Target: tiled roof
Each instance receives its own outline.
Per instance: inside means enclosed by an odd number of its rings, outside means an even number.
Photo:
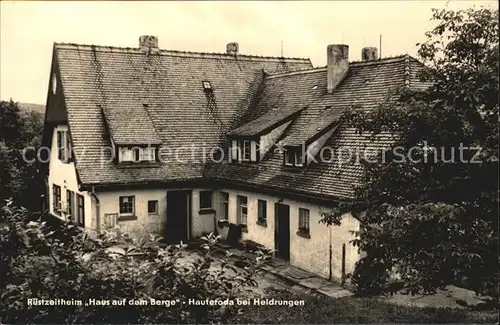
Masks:
[[[285,122],[291,119],[306,108],[304,107],[298,107],[287,109],[280,109],[279,107],[275,107],[270,111],[242,126],[230,132],[229,135],[234,136],[254,136],[264,134]]]
[[[110,132],[110,134],[115,144],[120,145],[158,145],[162,143],[145,107],[146,104],[140,105],[140,103],[126,102],[128,103],[117,103],[111,104],[104,108],[102,108],[104,117]]]
[[[349,73],[331,94],[326,93],[326,69],[320,68],[307,71],[270,76],[266,77],[264,90],[256,109],[266,111],[275,106],[286,107],[307,106],[308,108],[299,115],[286,130],[282,140],[282,144],[300,144],[312,138],[321,130],[335,122],[344,111],[352,107],[364,110],[371,110],[383,101],[392,90],[405,85],[405,68],[411,63],[414,71],[422,67],[419,62],[407,56],[370,61],[350,63]],[[258,164],[219,164],[213,167],[213,174],[223,180],[249,183],[256,186],[280,188],[284,191],[302,193],[306,193],[335,198],[353,198],[355,187],[360,185],[363,168],[356,157],[369,157],[389,148],[392,144],[391,135],[384,133],[373,137],[367,134],[359,134],[356,129],[341,125],[325,143],[324,160],[319,160],[296,172],[291,172],[283,163],[282,153],[277,149],[268,155]],[[349,162],[348,155],[353,156]],[[410,82],[416,82],[414,78]]]
[[[85,185],[155,182],[201,179],[205,177],[286,191],[333,198],[350,198],[361,181],[363,169],[358,159],[348,161],[337,154],[372,155],[391,146],[392,140],[387,133],[374,137],[358,134],[355,129],[339,125],[324,145],[334,155],[333,160],[313,163],[294,173],[283,166],[283,155],[277,148],[272,150],[257,164],[213,163],[208,165],[205,149],[217,146],[227,146],[227,135],[257,135],[293,115],[293,120],[281,138],[283,144],[298,144],[309,141],[335,124],[344,110],[354,107],[365,110],[373,109],[388,96],[389,91],[403,85],[417,88],[416,71],[422,67],[415,59],[406,56],[363,62],[351,62],[347,75],[330,95],[326,90],[326,68],[312,68],[309,59],[292,59],[236,55],[166,51],[148,55],[137,49],[65,44],[55,44],[55,54],[59,69],[80,180]],[[116,143],[133,144],[140,142],[161,143],[167,150],[163,154],[164,162],[156,166],[126,168],[101,159],[102,148],[110,145],[106,125]],[[204,80],[210,81],[213,88],[212,96],[205,93],[202,86]]]
[[[69,44],[54,44],[54,51],[63,89],[78,174],[83,185],[114,183],[139,182],[198,178],[203,176],[205,153],[202,149],[214,146],[225,139],[225,134],[234,128],[245,117],[263,83],[264,71],[285,71],[312,67],[310,59],[261,57],[256,56],[170,51],[163,50],[156,54],[147,55],[138,49]],[[106,130],[106,123],[115,141],[122,143],[131,142],[161,142],[168,150],[163,154],[164,162],[157,167],[123,168],[108,160],[110,151],[104,150],[110,143]],[[202,80],[210,81],[214,89],[212,99],[208,99],[202,88]],[[103,152],[107,155],[104,160],[100,157]]]

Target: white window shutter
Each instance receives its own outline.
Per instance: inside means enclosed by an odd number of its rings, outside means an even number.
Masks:
[[[238,154],[237,156],[238,151],[237,142],[236,140],[232,140],[231,149],[231,153],[229,158],[229,162],[232,162],[233,160],[237,161],[238,159]]]
[[[251,155],[250,160],[253,161],[257,161],[257,146],[256,141],[252,141],[250,142],[251,144]]]

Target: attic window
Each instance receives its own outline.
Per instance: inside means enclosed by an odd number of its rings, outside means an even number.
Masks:
[[[232,160],[242,162],[256,162],[258,159],[257,149],[257,145],[256,141],[250,140],[233,140],[233,144]]]
[[[284,164],[285,166],[294,167],[302,167],[303,165],[303,157],[302,152],[298,146],[297,148],[293,148],[287,149],[284,152]]]
[[[203,88],[206,91],[211,91],[213,90],[210,82],[208,81],[204,81],[202,82]]]
[[[137,163],[140,162],[156,162],[156,151],[154,147],[132,147],[134,148],[126,147],[120,147],[119,150],[119,162]]]

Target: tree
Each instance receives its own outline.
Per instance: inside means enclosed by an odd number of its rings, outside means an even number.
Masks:
[[[0,184],[1,188],[0,195],[0,200],[2,201],[7,198],[13,198],[17,204],[24,206],[31,211],[35,211],[39,210],[40,195],[43,193],[43,181],[38,172],[37,165],[32,151],[30,156],[23,157],[23,150],[28,147],[38,148],[40,146],[43,127],[43,116],[37,112],[27,112],[20,110],[19,105],[11,100],[9,102],[5,101],[0,101]]]
[[[365,185],[358,189],[354,202],[343,208],[367,212],[354,244],[368,254],[357,263],[352,279],[360,294],[379,294],[395,270],[407,288],[414,293],[419,291],[432,292],[449,284],[465,284],[478,292],[492,291],[498,293],[498,84],[498,11],[482,8],[462,11],[433,10],[433,19],[438,22],[434,29],[426,33],[427,40],[419,46],[418,54],[424,65],[420,78],[429,87],[423,90],[399,89],[376,110],[365,113],[354,110],[346,114],[345,120],[361,132],[375,135],[384,132],[389,132],[396,137],[393,149],[380,154],[377,163],[366,163]],[[331,215],[323,221],[331,224]]]

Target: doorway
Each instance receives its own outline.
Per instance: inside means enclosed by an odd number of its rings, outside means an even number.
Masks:
[[[275,239],[276,257],[280,258],[288,262],[290,258],[290,207],[287,205],[276,203],[275,206]]]
[[[190,210],[191,192],[183,190],[181,191],[167,191],[167,200],[166,223],[164,233],[164,239],[167,244],[179,244],[182,240],[185,244],[189,238],[190,223],[191,215]]]

